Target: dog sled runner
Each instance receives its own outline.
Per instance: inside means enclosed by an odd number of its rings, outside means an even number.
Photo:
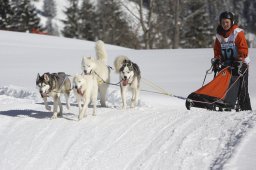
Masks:
[[[186,107],[189,111],[191,107],[204,108],[209,110],[222,111],[230,111],[231,109],[235,109],[238,111],[239,108],[238,103],[238,99],[240,82],[240,78],[239,74],[232,69],[232,67],[226,67],[219,72],[213,80],[188,96],[186,100]]]

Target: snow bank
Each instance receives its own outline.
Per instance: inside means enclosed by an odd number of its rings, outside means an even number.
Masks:
[[[16,86],[12,85],[8,85],[10,86],[6,86],[0,87],[0,95],[4,95],[17,98],[26,99],[31,99],[37,101],[39,98],[40,97],[39,94],[30,90]]]

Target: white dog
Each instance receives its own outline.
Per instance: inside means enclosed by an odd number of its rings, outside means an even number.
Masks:
[[[123,105],[123,109],[126,109],[126,96],[128,88],[130,88],[132,91],[131,107],[133,108],[134,107],[138,104],[139,97],[140,85],[141,73],[139,68],[137,64],[133,63],[128,57],[124,56],[120,56],[115,59],[114,64],[116,72],[119,73],[121,82],[120,86]]]
[[[93,116],[95,116],[96,106],[98,91],[98,86],[96,78],[92,75],[75,75],[73,79],[73,85],[74,89],[73,89],[76,96],[79,108],[79,114],[78,119],[80,120],[84,117],[86,117],[86,111],[88,107],[88,103],[89,104],[91,100],[93,104]],[[83,103],[83,108],[82,105],[82,101]]]
[[[97,79],[99,89],[100,97],[100,102],[102,107],[106,107],[106,97],[107,89],[109,85],[108,84],[110,80],[110,69],[107,65],[107,55],[106,50],[104,44],[105,43],[100,40],[96,42],[96,53],[97,59],[90,57],[83,57],[81,64],[81,67],[84,75],[89,75],[91,74],[98,78]]]

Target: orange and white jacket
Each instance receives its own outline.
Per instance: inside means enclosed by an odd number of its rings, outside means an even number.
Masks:
[[[233,25],[228,32],[220,32],[216,34],[216,37],[214,45],[214,58],[219,59],[223,62],[227,61],[228,60],[239,60],[247,63],[248,65],[249,61],[249,58],[247,58],[248,54],[248,48],[247,41],[246,41],[243,29],[239,28],[238,27],[237,25]]]

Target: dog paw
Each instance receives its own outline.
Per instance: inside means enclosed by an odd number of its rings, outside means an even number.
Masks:
[[[132,100],[131,104],[131,108],[135,108],[136,106],[136,101],[134,100]]]
[[[62,112],[58,112],[57,117],[62,117],[63,113],[62,115]]]
[[[51,107],[49,106],[44,107],[47,109],[45,110],[51,111]]]
[[[106,102],[104,102],[100,101],[101,107],[107,107]]]
[[[52,119],[56,119],[58,114],[55,112],[51,118]]]
[[[78,120],[82,120],[85,116],[86,118],[86,115],[80,114],[79,113]]]

